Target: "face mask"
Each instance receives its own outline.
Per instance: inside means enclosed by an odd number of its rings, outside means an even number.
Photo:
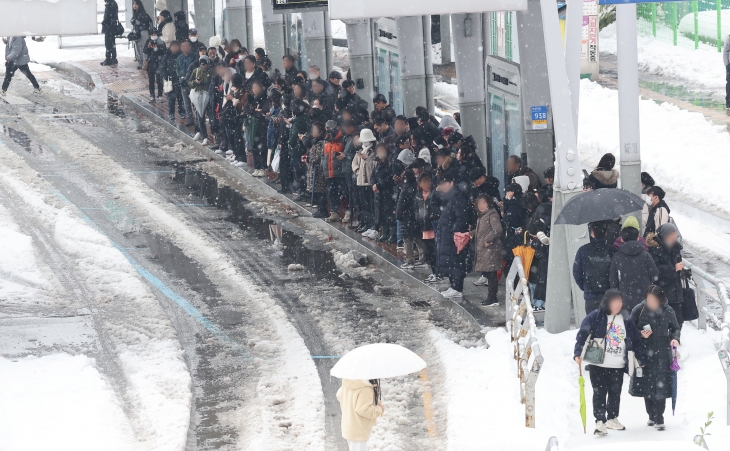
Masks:
[[[647,204],[648,205],[652,205],[653,201],[652,203],[652,198],[650,196],[646,196],[645,201]]]
[[[310,80],[312,80],[318,78],[318,75],[313,73],[309,73],[308,76]]]
[[[151,36],[150,38],[153,42],[157,40],[158,37],[156,36]]]
[[[198,40],[198,38],[194,36],[193,36],[189,38],[191,42],[197,42]]]

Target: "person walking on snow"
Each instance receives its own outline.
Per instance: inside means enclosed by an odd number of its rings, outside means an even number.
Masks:
[[[38,83],[28,66],[30,60],[28,50],[25,41],[25,37],[21,36],[16,36],[8,38],[3,38],[3,43],[6,45],[5,50],[5,65],[6,71],[2,87],[2,95],[5,95],[15,71],[18,69],[27,77],[34,87],[34,92],[38,93],[41,91]]]
[[[573,277],[579,288],[583,291],[586,315],[597,308],[604,294],[610,287],[609,277],[612,258],[617,250],[606,238],[607,228],[604,221],[588,223],[590,242],[580,247],[576,254],[573,269]]]
[[[116,29],[119,22],[118,15],[118,6],[115,0],[106,0],[103,19],[101,23],[102,25],[102,33],[104,34],[105,48],[106,48],[105,59],[101,64],[102,66],[118,64],[115,39],[116,39]]]
[[[589,313],[584,319],[576,336],[576,343],[574,349],[574,360],[582,366],[587,346],[592,341],[598,341],[605,351],[602,363],[590,362],[587,367],[593,392],[593,414],[596,421],[595,435],[606,435],[608,429],[617,430],[626,430],[618,419],[620,408],[620,399],[625,371],[632,377],[638,360],[639,366],[643,366],[644,357],[642,337],[633,319],[624,308],[622,294],[616,290],[610,288],[604,295],[597,309]]]
[[[384,415],[384,406],[378,395],[376,381],[342,379],[342,385],[337,392],[336,397],[340,404],[341,410],[341,424],[342,436],[348,443],[348,451],[367,451],[367,443],[372,429],[378,418]]]

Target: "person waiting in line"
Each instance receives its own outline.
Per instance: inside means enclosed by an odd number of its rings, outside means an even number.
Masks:
[[[469,204],[466,197],[456,186],[455,180],[452,175],[447,174],[440,178],[438,187],[442,209],[440,216],[436,233],[436,240],[438,248],[438,269],[440,274],[448,275],[451,287],[440,293],[446,298],[462,298],[463,284],[466,273],[466,249],[459,252],[455,243],[455,233],[464,233],[469,231]]]
[[[133,0],[132,4],[133,12],[131,23],[133,30],[139,37],[134,43],[135,53],[135,57],[139,63],[137,69],[141,70],[146,59],[146,55],[144,52],[144,47],[149,37],[149,31],[152,26],[152,19],[146,11],[141,0]]]
[[[512,251],[515,247],[523,243],[523,230],[526,224],[527,218],[527,210],[524,208],[522,200],[523,196],[521,186],[516,183],[512,183],[505,188],[506,193],[501,208],[501,212],[504,223],[504,236],[503,240],[505,255],[506,267],[508,272],[514,259],[514,255]]]
[[[618,184],[619,172],[614,168],[616,160],[614,155],[610,153],[606,153],[602,157],[596,167],[591,173],[588,178],[592,183],[595,189],[610,188],[616,188]]]
[[[224,75],[224,81],[230,77],[230,82],[224,82],[223,93],[223,101],[221,111],[221,116],[230,152],[229,158],[230,164],[240,167],[246,164],[246,157],[242,126],[242,119],[241,114],[245,101],[245,94],[243,90],[243,77],[239,74],[233,74],[232,68],[226,68],[226,72]]]
[[[105,0],[104,13],[102,23],[102,33],[104,34],[105,48],[105,60],[100,64],[103,66],[118,64],[116,46],[116,28],[119,23],[118,12],[118,5],[115,0]]]
[[[295,199],[298,202],[304,202],[311,201],[311,197],[308,195],[307,184],[305,157],[307,149],[302,141],[310,128],[310,124],[307,104],[300,100],[294,99],[290,101],[290,110],[291,118],[281,118],[286,126],[290,126],[288,145],[293,176],[292,186],[298,195]]]
[[[313,122],[311,128],[311,135],[302,140],[308,150],[305,156],[305,160],[307,167],[307,189],[311,196],[310,206],[317,209],[312,217],[323,219],[328,217],[326,193],[327,192],[325,175],[322,170],[322,161],[324,153],[325,124],[318,122]]]
[[[631,376],[635,375],[636,364],[644,366],[644,345],[633,315],[626,312],[621,293],[613,288],[605,292],[597,309],[590,312],[583,320],[576,336],[576,343],[574,349],[574,359],[581,367],[588,346],[595,343],[604,350],[603,356],[596,361],[586,361],[593,393],[593,413],[596,423],[594,435],[606,435],[609,430],[626,430],[619,420],[621,394],[625,372]]]
[[[150,37],[145,46],[144,52],[147,56],[147,66],[148,82],[150,97],[150,102],[154,103],[157,98],[162,98],[163,94],[163,83],[162,78],[158,72],[161,61],[167,49],[163,41],[159,38],[158,31],[154,28],[150,30]],[[155,85],[157,86],[156,92]]]
[[[529,180],[529,188],[535,191],[539,191],[541,187],[541,183],[537,174],[530,168],[526,166],[518,155],[510,155],[507,161],[507,169],[508,175],[507,179],[511,180],[519,176],[528,176]]]
[[[432,181],[433,179],[430,172],[423,172],[418,175],[418,190],[416,196],[416,219],[422,231],[421,238],[424,244],[425,256],[420,257],[430,266],[431,274],[423,281],[426,283],[439,283],[442,279],[438,276],[437,259],[437,247],[435,239],[435,226],[438,222],[440,215],[440,210],[438,196]]]
[[[610,281],[609,277],[612,259],[617,250],[606,238],[607,231],[606,222],[600,221],[587,224],[590,235],[590,242],[580,247],[576,254],[572,270],[574,279],[577,285],[583,292],[586,315],[597,308],[604,294],[610,287]]]
[[[158,28],[157,26],[158,35],[164,43],[166,47],[170,45],[170,43],[176,39],[176,32],[175,27],[172,16],[169,11],[163,10],[158,14],[157,20]]]
[[[372,121],[375,122],[376,117],[382,118],[387,122],[390,127],[393,127],[396,116],[397,116],[395,111],[391,105],[389,105],[387,99],[384,94],[380,93],[373,98],[373,102],[374,108],[370,116]]]
[[[172,90],[166,94],[168,101],[168,116],[171,121],[175,121],[175,105],[177,104],[180,117],[185,119],[185,110],[183,102],[180,84],[180,80],[177,69],[177,60],[180,54],[180,44],[176,41],[172,41],[167,51],[160,64],[159,72],[164,82],[172,82]]]
[[[209,100],[208,96],[208,89],[212,78],[214,74],[214,70],[210,64],[210,60],[205,54],[199,58],[199,66],[192,74],[189,83],[191,90],[200,93],[205,93],[205,98],[208,98],[207,101],[195,107],[194,111],[197,120],[196,127],[196,133],[194,137],[195,140],[202,140],[203,145],[208,145],[208,132],[205,117]]]
[[[476,227],[470,231],[475,247],[475,260],[473,270],[482,274],[473,284],[478,285],[486,285],[488,289],[487,297],[480,305],[487,306],[498,304],[497,294],[498,284],[497,271],[502,270],[502,244],[501,239],[503,231],[500,215],[496,208],[494,199],[491,195],[483,193],[477,196],[476,205],[478,217]]]
[[[248,99],[243,111],[244,121],[246,132],[247,143],[254,158],[254,171],[252,175],[255,177],[263,177],[265,174],[267,154],[267,127],[268,123],[266,115],[270,112],[271,106],[266,95],[266,91],[264,86],[260,81],[256,80],[251,84],[251,90],[248,95]],[[244,89],[245,91],[246,81],[244,81]]]
[[[548,258],[550,239],[546,233],[547,227],[543,219],[537,217],[533,214],[528,221],[527,226],[527,241],[531,248],[535,250],[528,278],[528,284],[532,297],[532,303],[534,311],[540,312],[545,310],[546,291],[548,272]],[[530,197],[535,198],[532,194]]]
[[[396,221],[394,212],[396,204],[396,184],[394,181],[388,150],[385,144],[379,143],[376,147],[377,162],[373,174],[373,182],[372,189],[374,193],[376,218],[374,226],[375,230],[381,229],[381,234],[376,241],[388,244],[395,244],[397,241],[397,232]],[[361,142],[364,137],[361,131]]]
[[[189,39],[190,31],[189,26],[187,22],[186,15],[185,11],[178,11],[173,14],[173,22],[175,29],[175,38],[178,42],[182,42]],[[197,38],[197,31],[196,36]]]
[[[666,399],[672,397],[672,370],[670,366],[673,359],[672,352],[672,347],[677,348],[680,343],[680,335],[681,329],[676,317],[674,309],[668,305],[665,293],[659,286],[651,285],[645,291],[645,299],[631,310],[631,318],[641,332],[645,358],[642,367],[642,377],[632,376],[629,392],[632,396],[644,398],[645,406],[648,417],[647,426],[654,426],[656,430],[663,431],[665,427],[663,414],[666,406]]]
[[[348,442],[348,451],[367,451],[367,444],[372,429],[375,425],[378,417],[383,416],[385,409],[383,403],[379,399],[377,381],[372,381],[343,379],[342,385],[336,394],[341,410],[341,425],[342,437]]]
[[[362,129],[359,134],[353,137],[353,142],[356,152],[351,164],[353,176],[356,184],[355,196],[356,202],[356,212],[359,223],[358,227],[355,231],[369,238],[377,238],[378,234],[375,222],[376,222],[374,194],[372,187],[373,181],[373,173],[377,164],[377,159],[374,144],[376,140],[369,129]],[[348,121],[346,124],[347,128],[354,127],[354,122]]]
[[[181,115],[181,118],[186,117],[187,121],[186,126],[193,126],[195,125],[193,117],[192,106],[190,100],[189,76],[192,74],[189,70],[192,64],[196,62],[198,58],[197,53],[193,51],[192,44],[188,41],[183,41],[180,45],[181,53],[177,56],[176,65],[176,69],[178,77],[180,81],[180,96],[183,102],[185,112],[185,116]]]
[[[425,265],[426,250],[422,238],[422,223],[417,220],[417,211],[418,207],[416,203],[417,191],[418,189],[416,175],[412,168],[408,168],[404,171],[402,185],[398,197],[396,209],[396,220],[400,223],[401,236],[404,242],[406,261],[401,267],[403,269],[411,269]],[[417,247],[419,258],[417,261],[414,257],[414,246]]]
[[[334,70],[329,74],[328,79],[329,85],[328,89],[331,93],[334,99],[338,99],[341,90],[340,81],[342,79],[342,75],[338,71]]]
[[[665,192],[661,187],[654,186],[647,189],[646,196],[646,203],[643,208],[642,213],[642,218],[644,225],[644,237],[651,233],[655,233],[660,226],[669,223],[670,219],[670,211],[669,207],[664,200]]]
[[[610,266],[609,281],[611,288],[618,289],[622,294],[624,303],[627,310],[631,310],[642,301],[645,290],[650,285],[656,282],[659,274],[655,262],[645,249],[643,244],[636,239],[639,237],[638,222],[635,217],[631,216],[625,220],[621,235],[623,243],[613,257]]]
[[[658,228],[657,232],[647,235],[646,240],[648,251],[656,264],[659,274],[656,284],[661,287],[667,297],[667,301],[674,311],[681,329],[684,320],[682,306],[684,302],[684,297],[681,277],[684,266],[681,252],[683,248],[678,241],[678,232],[676,226],[672,224],[664,224]]]
[[[343,166],[343,162],[345,158],[344,149],[343,135],[334,120],[328,120],[325,124],[325,138],[324,151],[322,159],[322,171],[324,175],[327,188],[327,193],[330,215],[324,220],[327,222],[340,222],[342,219],[339,214],[339,210],[341,206],[347,203],[346,183],[344,179]],[[346,221],[349,222],[349,216]]]

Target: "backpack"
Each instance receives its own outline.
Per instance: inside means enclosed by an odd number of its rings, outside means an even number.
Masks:
[[[609,277],[611,261],[614,253],[611,247],[607,246],[591,246],[586,259],[584,292],[604,292],[610,288]]]

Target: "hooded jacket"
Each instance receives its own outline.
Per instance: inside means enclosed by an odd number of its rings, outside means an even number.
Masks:
[[[649,253],[652,257],[657,267],[658,273],[658,279],[656,283],[664,290],[669,304],[682,304],[684,300],[681,277],[681,273],[676,270],[676,264],[682,261],[681,251],[684,247],[677,241],[671,249],[667,249],[657,234],[651,232],[646,238]]]
[[[375,404],[375,393],[373,385],[366,381],[362,380],[357,380],[343,379],[342,385],[337,392],[336,397],[340,404],[341,410],[341,423],[342,437],[347,440],[359,442],[368,440],[373,426],[376,424],[377,418],[383,415],[383,411],[381,407]]]
[[[594,185],[595,189],[608,188],[616,188],[619,177],[619,172],[615,169],[608,170],[604,170],[600,168],[597,168],[590,174],[589,179]]]
[[[503,231],[499,213],[494,207],[490,207],[486,212],[478,212],[478,218],[476,228],[470,231],[475,244],[475,258],[473,271],[480,272],[490,272],[500,270],[502,265],[502,245],[501,238]],[[489,246],[485,245],[489,242]]]
[[[24,36],[12,36],[9,40],[5,48],[5,56],[7,61],[17,66],[28,64],[30,61],[28,50]]]
[[[648,286],[656,282],[659,275],[655,262],[645,249],[640,241],[628,241],[622,245],[612,259],[610,267],[609,279],[611,288],[617,289],[622,293],[624,306],[627,310],[631,310],[644,299],[644,293]]]
[[[343,136],[341,131],[337,130],[336,134],[332,140],[326,140],[324,146],[324,154],[322,160],[322,168],[326,178],[334,178],[343,176],[342,165],[343,160],[337,159],[337,154],[344,152]]]
[[[578,286],[583,292],[584,298],[586,305],[585,309],[587,313],[597,308],[600,301],[605,291],[594,292],[586,291],[586,286],[588,274],[587,273],[590,255],[595,251],[601,251],[612,256],[617,252],[616,248],[609,244],[605,238],[590,238],[590,242],[580,247],[576,254],[572,271],[574,280]]]

